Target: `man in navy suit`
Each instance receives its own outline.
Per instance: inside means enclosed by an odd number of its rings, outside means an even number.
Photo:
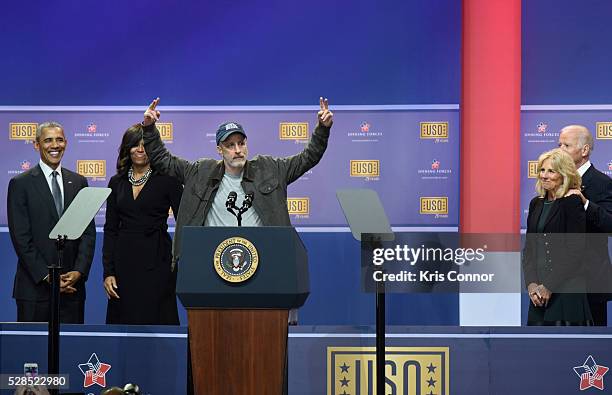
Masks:
[[[607,326],[607,302],[611,297],[612,270],[608,250],[606,233],[612,233],[612,179],[595,168],[590,161],[590,155],[594,148],[594,142],[593,137],[588,129],[581,125],[568,125],[562,129],[559,138],[559,147],[571,156],[582,179],[582,191],[575,190],[569,191],[580,196],[586,210],[587,226],[587,233],[605,233],[600,237],[591,235],[588,239],[586,266],[586,271],[589,283],[589,288],[594,292],[589,292],[589,305],[596,325]]]
[[[31,169],[11,179],[8,188],[7,206],[8,222],[11,239],[18,258],[17,269],[14,282],[13,295],[17,305],[17,322],[43,322],[49,320],[49,285],[48,266],[57,262],[58,257],[54,240],[49,239],[49,234],[78,192],[87,185],[87,180],[82,176],[62,167],[61,162],[67,143],[62,125],[55,122],[46,122],[39,125],[33,147],[41,154],[39,164]],[[60,279],[60,321],[66,323],[84,323],[85,284],[93,258],[95,241],[95,226],[92,220],[80,239],[66,242],[64,249],[62,272]]]

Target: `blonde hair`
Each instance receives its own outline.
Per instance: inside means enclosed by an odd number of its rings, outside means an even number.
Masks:
[[[543,187],[539,175],[545,160],[550,160],[552,169],[562,177],[562,184],[555,192],[556,198],[562,198],[571,189],[580,189],[581,185],[581,178],[577,171],[574,163],[569,154],[558,148],[543,153],[538,157],[537,170],[538,178],[535,187],[536,191],[540,197],[544,197],[546,195],[546,191]]]

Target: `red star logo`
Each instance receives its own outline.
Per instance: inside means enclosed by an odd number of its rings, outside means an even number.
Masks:
[[[590,354],[582,366],[578,366],[573,368],[575,372],[580,378],[580,383],[579,387],[581,391],[593,387],[603,391],[604,387],[603,376],[608,372],[609,368],[605,366],[597,364],[594,359]]]
[[[92,386],[96,384],[102,387],[106,387],[106,380],[105,375],[111,368],[112,365],[100,362],[95,352],[90,357],[87,363],[77,365],[84,375],[84,384],[83,384],[85,388]]]

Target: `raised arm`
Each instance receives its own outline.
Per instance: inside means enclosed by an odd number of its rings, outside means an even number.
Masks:
[[[159,98],[154,99],[144,113],[143,128],[143,138],[146,152],[153,168],[163,174],[169,175],[178,179],[181,184],[184,184],[186,176],[196,168],[191,162],[173,155],[168,151],[161,139],[159,132],[155,126],[155,122],[159,120],[161,114],[156,108],[159,102]]]
[[[279,164],[280,170],[286,175],[287,185],[296,180],[307,171],[316,165],[320,161],[327,147],[331,127],[333,123],[333,114],[329,109],[328,99],[320,97],[320,108],[317,114],[317,124],[310,140],[304,150],[298,154],[288,157],[279,159]]]

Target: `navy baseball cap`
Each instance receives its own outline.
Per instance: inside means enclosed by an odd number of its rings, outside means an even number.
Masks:
[[[230,122],[225,122],[219,125],[218,129],[216,133],[216,143],[218,146],[221,142],[226,140],[228,136],[234,133],[239,133],[246,137],[247,137],[242,126],[238,122],[228,121]]]

